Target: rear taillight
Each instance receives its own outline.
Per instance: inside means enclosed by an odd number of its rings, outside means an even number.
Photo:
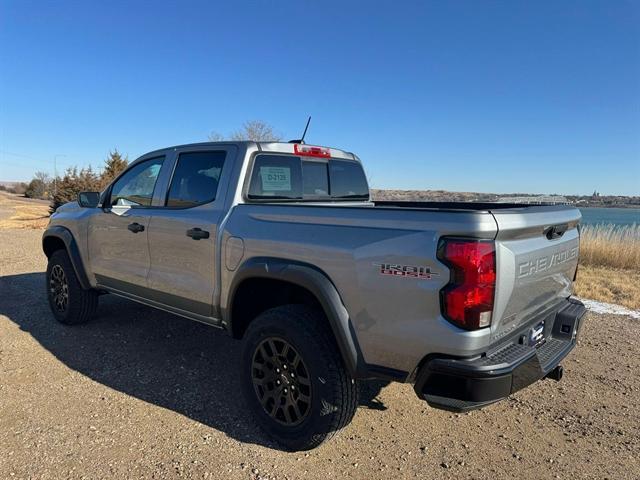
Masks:
[[[443,238],[440,243],[438,250],[438,258],[452,269],[452,275],[450,283],[441,290],[441,305],[443,316],[453,323],[464,329],[473,330],[490,326],[494,302],[496,275],[496,259],[494,242],[468,239]]]

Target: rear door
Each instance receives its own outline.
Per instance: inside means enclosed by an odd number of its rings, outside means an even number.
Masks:
[[[493,333],[496,338],[506,335],[522,325],[557,305],[572,294],[572,285],[577,266],[579,254],[579,234],[578,225],[581,215],[578,209],[566,206],[524,206],[519,208],[492,211],[497,223],[498,231],[496,242],[497,280],[493,328]]]
[[[88,248],[91,267],[99,284],[131,293],[140,294],[139,289],[145,287],[150,263],[147,239],[149,222],[149,210],[152,204],[155,188],[166,157],[161,155],[136,162],[113,183],[101,212],[90,217],[88,228]]]
[[[224,204],[229,182],[231,162],[238,149],[233,146],[193,147],[177,151],[174,159],[173,170],[166,192],[163,205],[151,210],[148,233],[150,260],[150,268],[147,280],[149,288],[153,291],[155,300],[178,309],[207,317],[217,316],[212,307],[214,289],[216,285],[216,247],[218,235],[218,227],[225,213]]]

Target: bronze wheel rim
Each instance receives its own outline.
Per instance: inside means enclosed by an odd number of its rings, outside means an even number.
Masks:
[[[275,421],[286,426],[295,426],[300,424],[308,415],[311,409],[311,381],[308,370],[301,356],[286,340],[276,337],[269,337],[261,342],[254,352],[252,363],[252,379],[255,393],[264,411]]]

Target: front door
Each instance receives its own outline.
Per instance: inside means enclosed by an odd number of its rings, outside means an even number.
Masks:
[[[100,285],[135,294],[146,287],[146,280],[150,264],[148,242],[149,212],[152,202],[155,185],[164,160],[163,155],[141,161],[133,165],[114,182],[106,199],[101,212],[96,214],[90,218],[88,228],[88,245],[91,267]]]
[[[148,287],[162,296],[162,303],[189,312],[208,317],[217,316],[212,306],[216,279],[216,245],[218,234],[218,226],[223,216],[224,198],[227,191],[229,168],[224,168],[226,158],[235,148],[196,147],[178,153],[172,177],[169,184],[164,206],[151,208],[148,232],[150,259],[150,269],[148,277]]]

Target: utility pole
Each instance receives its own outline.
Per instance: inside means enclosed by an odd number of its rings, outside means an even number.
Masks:
[[[54,197],[57,193],[57,158],[60,157],[65,157],[68,155],[62,154],[57,154],[55,155],[54,156]]]

